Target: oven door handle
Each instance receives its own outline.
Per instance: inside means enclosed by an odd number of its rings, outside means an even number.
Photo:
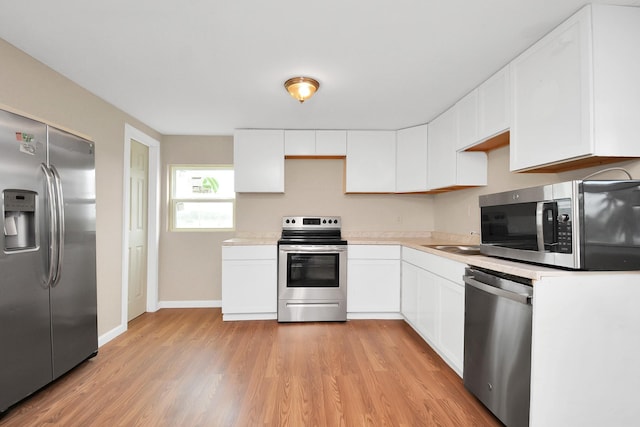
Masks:
[[[466,284],[479,290],[499,297],[503,297],[517,302],[522,304],[526,304],[531,305],[532,296],[528,295],[522,294],[504,290],[476,280],[473,276],[464,276],[463,279]]]

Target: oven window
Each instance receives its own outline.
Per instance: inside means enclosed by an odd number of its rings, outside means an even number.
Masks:
[[[482,243],[517,249],[530,250],[537,250],[536,215],[536,211],[537,203],[528,203],[483,207],[481,209],[481,227]]]
[[[323,287],[339,287],[339,254],[327,253],[318,254],[308,253],[289,253],[287,256],[287,287],[292,288],[297,288],[312,287],[316,288]]]

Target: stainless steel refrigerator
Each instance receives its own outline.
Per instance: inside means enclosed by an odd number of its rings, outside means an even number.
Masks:
[[[95,179],[93,143],[33,120],[0,110],[0,194],[2,198],[0,218],[4,229],[0,233],[0,413],[97,353],[97,327],[95,247]]]

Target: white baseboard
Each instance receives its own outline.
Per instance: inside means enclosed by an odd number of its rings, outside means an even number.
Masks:
[[[223,315],[223,321],[238,321],[259,320],[277,320],[277,313],[246,313],[238,314],[228,313]]]
[[[158,309],[167,308],[217,308],[221,307],[222,300],[196,300],[192,301],[184,300],[178,301],[158,301]]]
[[[404,318],[400,313],[394,312],[355,312],[357,313],[347,312],[347,320],[403,320]]]
[[[127,326],[126,324],[124,325],[120,325],[104,334],[98,337],[98,347],[101,347],[118,336],[123,333],[127,330]]]

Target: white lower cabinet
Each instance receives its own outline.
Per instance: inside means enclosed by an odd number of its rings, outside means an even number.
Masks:
[[[410,263],[402,261],[401,284],[401,313],[408,322],[413,325],[417,325],[418,311],[418,285],[421,269]]]
[[[419,332],[433,344],[438,343],[439,321],[439,285],[437,281],[437,276],[427,271],[420,269],[418,276],[417,307],[417,322],[416,326]]]
[[[409,248],[403,247],[402,256],[402,279],[401,283],[402,303],[401,312],[405,319],[456,372],[462,377],[463,363],[464,317],[464,283],[462,278],[464,274],[465,264],[442,257]]]
[[[462,371],[463,361],[464,335],[464,285],[459,283],[455,283],[445,279],[438,277],[439,288],[440,292],[440,308],[439,337],[440,349],[454,365],[460,368],[460,372]]]
[[[275,245],[255,245],[251,246],[222,246],[222,306],[223,320],[277,319],[277,249]]]
[[[347,312],[349,318],[397,318],[400,311],[400,246],[394,245],[350,245],[348,251],[347,280]]]

